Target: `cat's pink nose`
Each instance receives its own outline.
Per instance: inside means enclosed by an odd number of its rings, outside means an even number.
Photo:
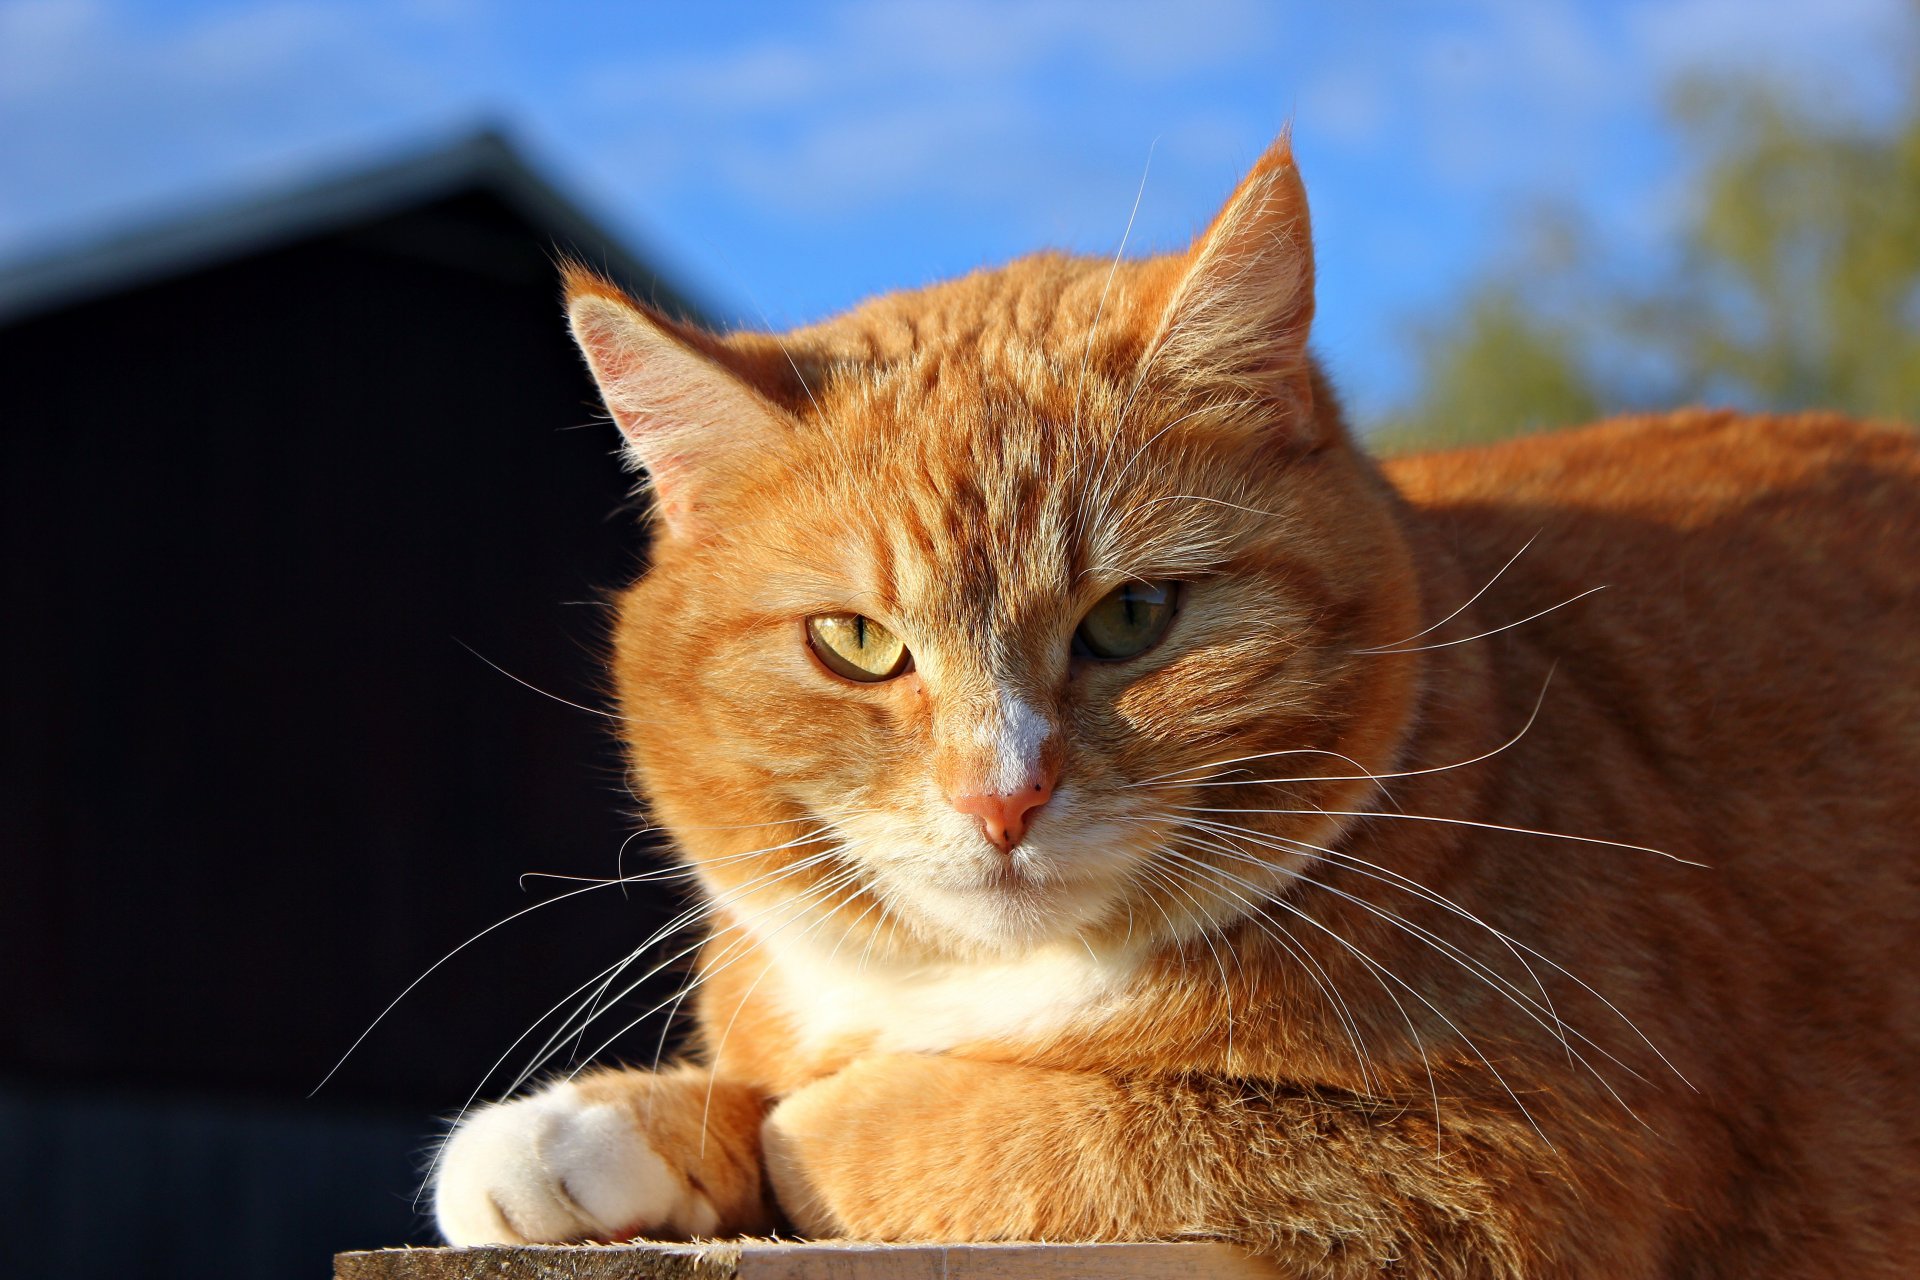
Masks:
[[[1004,794],[987,792],[953,796],[951,802],[958,811],[976,817],[986,838],[1004,853],[1009,854],[1018,846],[1026,834],[1031,815],[1048,801],[1053,793],[1055,776],[1051,769],[1031,777],[1019,790]]]

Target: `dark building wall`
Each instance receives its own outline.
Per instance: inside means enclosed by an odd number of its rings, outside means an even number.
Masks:
[[[632,822],[609,722],[517,686],[461,647],[461,641],[541,690],[598,707],[605,592],[632,576],[641,548],[613,438],[563,330],[546,240],[491,197],[476,193],[162,283],[40,315],[0,333],[0,857],[0,1084],[18,1099],[123,1096],[278,1109],[288,1125],[375,1114],[419,1130],[464,1101],[516,1035],[559,998],[643,939],[673,905],[659,890],[597,889],[504,926],[450,959],[381,1024],[316,1100],[304,1096],[398,990],[475,932],[573,884],[516,883],[526,871],[609,877]],[[651,1056],[657,1021],[617,1047]],[[391,1221],[413,1223],[401,1196]]]

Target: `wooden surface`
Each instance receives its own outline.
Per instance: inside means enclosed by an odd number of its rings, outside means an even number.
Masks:
[[[632,1244],[612,1246],[535,1246],[380,1250],[336,1255],[335,1280],[1016,1280],[1277,1280],[1278,1271],[1235,1247],[1219,1243],[882,1245],[841,1242],[729,1242],[713,1244]]]

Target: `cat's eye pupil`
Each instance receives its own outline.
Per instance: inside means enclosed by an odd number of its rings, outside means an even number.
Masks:
[[[1164,582],[1127,582],[1107,594],[1086,614],[1073,637],[1076,653],[1114,662],[1135,656],[1154,646],[1168,630],[1176,610],[1178,583]]]
[[[883,625],[857,614],[826,614],[806,619],[806,642],[820,663],[834,674],[855,682],[874,683],[894,678],[911,668],[911,655],[901,640]]]

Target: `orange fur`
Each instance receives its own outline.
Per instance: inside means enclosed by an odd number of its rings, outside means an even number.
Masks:
[[[668,512],[648,573],[622,598],[614,663],[638,780],[714,906],[698,984],[697,1079],[718,1079],[727,1106],[639,1073],[604,1073],[594,1090],[660,1094],[652,1141],[671,1165],[703,1125],[723,1152],[763,1151],[783,1215],[803,1232],[900,1239],[1216,1237],[1242,1241],[1304,1275],[1911,1275],[1920,1265],[1920,994],[1899,965],[1920,919],[1920,453],[1909,434],[1815,415],[1767,419],[1697,411],[1379,465],[1348,441],[1332,393],[1304,353],[1313,279],[1304,197],[1283,139],[1188,253],[1119,264],[1046,255],[867,305],[809,330],[715,338],[671,326],[580,271],[568,283],[584,347],[639,327],[651,352],[594,368],[641,403],[656,376],[676,387],[673,423],[620,420]],[[997,696],[1030,706],[1061,774],[1018,875],[951,833],[939,773],[980,746]],[[1090,604],[1128,577],[1187,582],[1176,627],[1161,646],[1127,663],[1078,663],[1066,641]],[[880,618],[914,650],[916,671],[880,685],[839,682],[808,659],[800,620],[834,610]],[[777,1227],[750,1158],[705,1176],[728,1230]]]

